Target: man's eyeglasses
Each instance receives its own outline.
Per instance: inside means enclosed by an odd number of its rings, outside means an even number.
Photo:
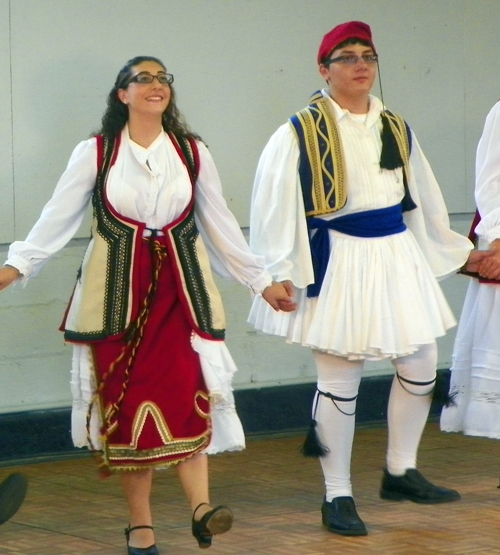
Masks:
[[[331,59],[325,60],[324,65],[326,66],[332,63],[341,63],[347,65],[355,65],[361,60],[368,64],[372,64],[378,62],[378,55],[374,54],[365,54],[360,56],[354,55],[345,55],[341,56]]]
[[[174,82],[174,78],[173,74],[165,73],[161,73],[157,75],[153,75],[148,72],[140,72],[131,78],[127,83],[149,84],[153,83],[155,77],[161,85],[170,85]]]

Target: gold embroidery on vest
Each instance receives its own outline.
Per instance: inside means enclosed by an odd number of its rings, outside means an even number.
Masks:
[[[345,170],[340,136],[334,115],[327,99],[323,97],[314,100],[315,102],[296,114],[303,128],[307,155],[311,166],[312,178],[312,196],[314,209],[306,212],[307,216],[328,214],[336,211],[344,207],[347,199],[347,190]],[[330,154],[330,150],[334,161],[334,170],[333,174],[325,167],[325,160]],[[332,183],[332,190],[325,196],[324,179],[325,175]],[[319,135],[326,141],[327,149],[321,154],[318,140]],[[334,207],[329,206],[329,202],[333,194],[335,194],[336,202]],[[320,128],[322,122],[326,127],[326,136]],[[313,112],[317,115],[317,120],[313,117]],[[291,125],[295,133],[296,129]]]
[[[193,323],[200,331],[208,334],[214,339],[224,339],[225,329],[225,314],[220,293],[215,284],[212,274],[207,251],[195,223],[193,210],[185,219],[176,226],[167,230],[167,234],[171,244],[174,248],[173,256],[175,257],[177,267],[183,269],[180,274],[181,284]]]
[[[408,135],[404,119],[398,115],[385,109],[385,115],[390,125],[393,134],[396,140],[405,168],[406,168],[409,162],[410,154],[410,148]]]

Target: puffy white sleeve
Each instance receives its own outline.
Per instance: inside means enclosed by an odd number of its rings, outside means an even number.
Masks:
[[[250,245],[253,251],[265,257],[266,267],[276,281],[290,280],[301,289],[314,282],[314,278],[298,167],[300,154],[298,143],[290,124],[286,123],[273,134],[263,151],[257,168],[252,197],[250,228]]]
[[[28,235],[25,241],[16,241],[10,246],[6,263],[18,269],[25,278],[36,275],[49,258],[65,246],[71,239],[77,231],[82,222],[94,188],[97,171],[96,161],[97,157],[96,140],[91,139],[79,143],[72,153],[66,169],[59,181],[51,198],[45,206],[38,220]]]
[[[200,156],[200,169],[195,192],[195,218],[201,236],[207,249],[214,272],[223,278],[234,279],[250,288],[255,293],[259,293],[273,281],[271,277],[264,267],[264,259],[252,253],[244,237],[238,222],[228,207],[223,195],[221,181],[211,154],[203,143],[197,142]]]
[[[408,179],[411,196],[417,205],[416,209],[404,213],[405,223],[415,236],[434,273],[437,278],[444,278],[461,268],[467,260],[469,253],[473,248],[473,244],[465,237],[451,230],[447,209],[441,191],[430,166],[414,134],[412,132],[412,149]]]
[[[500,101],[492,109],[486,119],[482,135],[478,145],[476,159],[476,178],[475,193],[476,203],[481,217],[481,221],[476,228],[477,235],[490,243],[496,239],[500,238]]]

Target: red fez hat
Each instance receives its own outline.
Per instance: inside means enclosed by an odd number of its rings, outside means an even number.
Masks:
[[[376,51],[372,39],[372,34],[369,25],[360,21],[351,21],[339,25],[334,28],[324,36],[319,48],[317,61],[319,65],[337,46],[348,39],[360,39],[369,43],[376,54]]]

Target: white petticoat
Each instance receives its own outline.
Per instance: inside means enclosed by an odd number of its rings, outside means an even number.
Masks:
[[[204,378],[210,397],[212,432],[211,442],[204,452],[208,454],[214,454],[226,451],[237,451],[245,448],[245,437],[241,422],[236,412],[232,387],[232,378],[237,369],[224,341],[208,341],[193,333],[192,340],[192,347],[199,355]],[[72,437],[75,447],[90,447],[87,432],[87,419],[88,411],[95,389],[95,382],[92,353],[88,345],[75,344],[73,348],[73,355],[71,375],[71,387],[73,399],[72,414]],[[93,448],[103,449],[99,431],[102,425],[98,401],[93,404],[90,425],[90,434]]]
[[[401,233],[377,238],[362,238],[350,236],[330,230],[331,253],[323,285],[318,298],[307,298],[306,289],[296,289],[297,310],[292,313],[276,312],[259,296],[255,297],[248,321],[263,332],[286,337],[288,342],[304,345],[353,360],[360,359],[376,360],[407,355],[417,351],[420,345],[432,343],[457,323],[440,288],[412,233],[408,229]]]
[[[449,432],[463,432],[468,435],[479,436],[500,439],[500,285],[488,284],[480,284],[477,280],[472,279],[467,292],[454,346],[450,391],[456,392],[455,400],[456,406],[444,408],[441,417],[441,430]]]

